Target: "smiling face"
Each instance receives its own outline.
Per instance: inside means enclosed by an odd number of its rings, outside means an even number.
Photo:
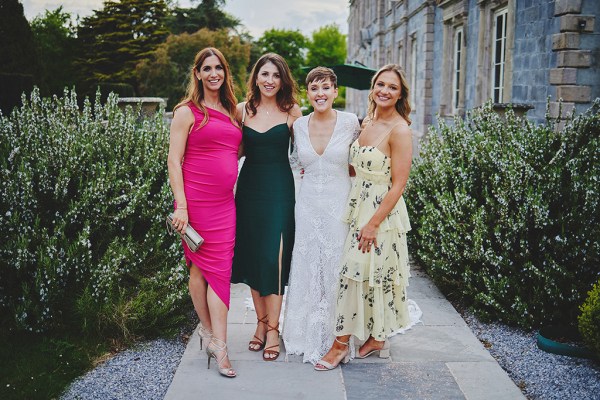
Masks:
[[[281,78],[280,73],[276,65],[270,62],[267,62],[260,68],[257,75],[256,82],[262,96],[269,97],[275,96],[279,90],[281,86]]]
[[[310,102],[316,112],[325,112],[331,109],[334,101],[338,94],[338,89],[333,84],[330,79],[325,79],[323,80],[310,82],[307,86],[307,94]]]
[[[201,83],[205,92],[208,91],[218,92],[224,82],[225,76],[224,68],[217,56],[213,55],[207,57],[201,65],[195,72],[197,78]]]
[[[392,71],[383,71],[377,78],[372,90],[372,97],[377,107],[394,107],[401,98],[401,83],[400,79],[396,73]]]

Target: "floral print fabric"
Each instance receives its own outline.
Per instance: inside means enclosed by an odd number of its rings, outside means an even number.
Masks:
[[[345,243],[337,298],[335,336],[352,334],[362,341],[372,336],[377,340],[382,341],[404,327],[411,325],[406,294],[409,272],[406,233],[411,229],[404,199],[400,198],[396,205],[380,225],[377,237],[378,247],[365,254],[358,247],[358,235],[361,228],[368,222],[391,187],[391,159],[374,146],[359,146],[357,139],[351,146],[351,160],[356,172],[356,178],[350,193],[345,219],[349,223],[350,231]]]

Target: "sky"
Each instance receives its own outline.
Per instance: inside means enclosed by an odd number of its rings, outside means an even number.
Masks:
[[[347,33],[348,0],[227,0],[225,11],[240,19],[252,36],[256,38],[260,37],[264,31],[272,28],[285,29],[298,29],[308,37],[313,31],[326,24],[337,23],[342,33]],[[92,14],[93,10],[102,8],[103,0],[22,0],[26,17],[30,21],[36,16],[43,13],[46,9],[53,10],[62,5],[64,10],[82,17]],[[199,3],[198,1],[188,0],[178,0],[181,7],[191,7]]]

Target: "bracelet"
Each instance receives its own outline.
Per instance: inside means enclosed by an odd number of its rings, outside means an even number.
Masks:
[[[187,210],[187,207],[179,207],[178,205],[177,209],[180,210]]]

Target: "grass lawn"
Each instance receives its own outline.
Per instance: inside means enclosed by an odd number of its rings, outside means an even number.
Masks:
[[[109,346],[98,338],[86,339],[76,335],[53,336],[46,334],[0,332],[0,394],[0,399],[6,400],[13,399],[56,399],[74,379],[93,367],[94,361],[109,351]]]

